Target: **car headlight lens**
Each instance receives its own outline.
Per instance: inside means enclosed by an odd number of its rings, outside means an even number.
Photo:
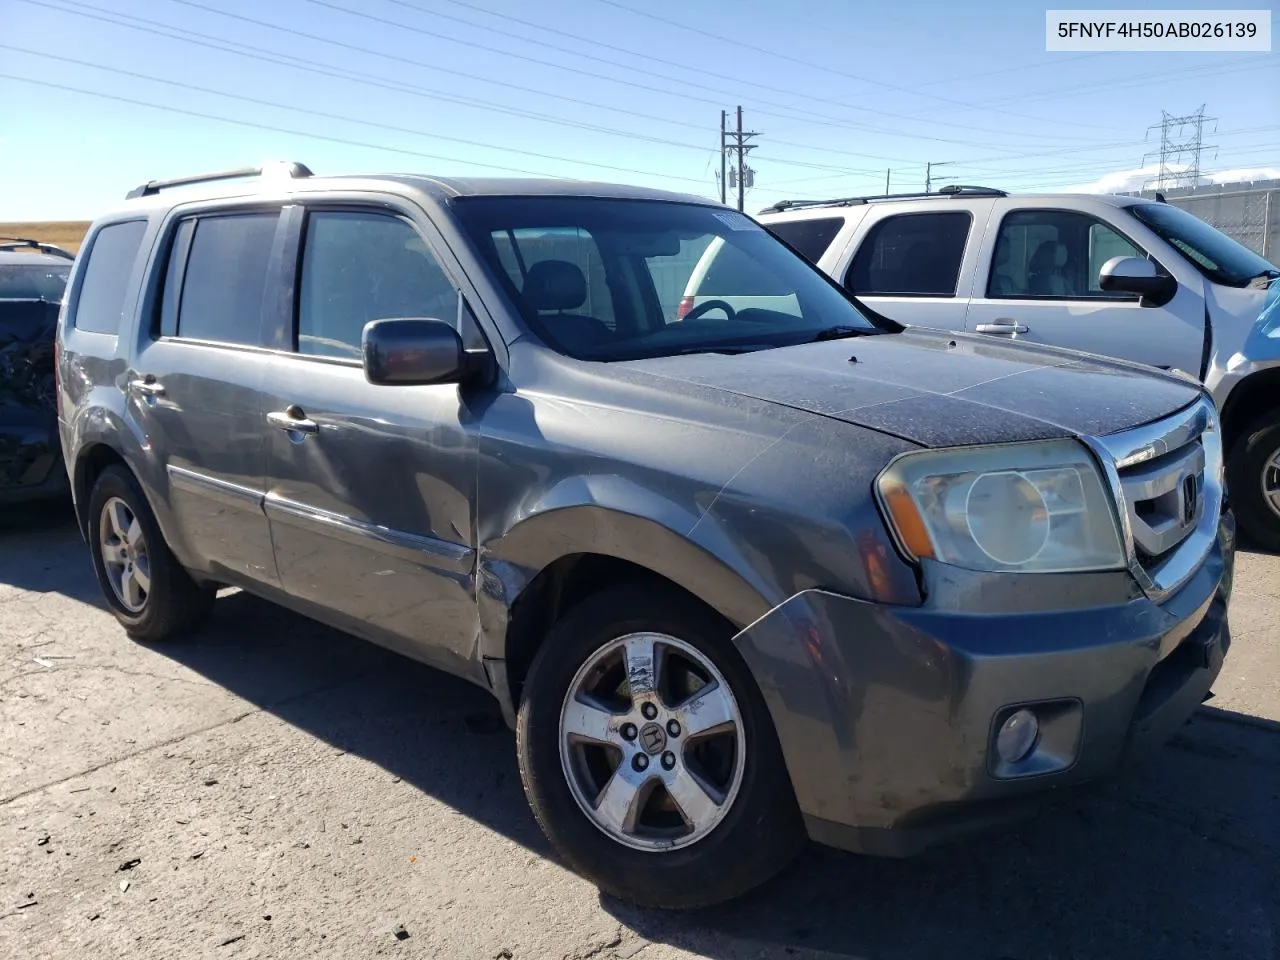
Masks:
[[[977,570],[1031,572],[1073,572],[1123,568],[1125,561],[1118,518],[1097,466],[1083,445],[1067,440],[925,451],[900,457],[878,479],[879,498],[901,544],[915,558],[930,557],[941,562]]]

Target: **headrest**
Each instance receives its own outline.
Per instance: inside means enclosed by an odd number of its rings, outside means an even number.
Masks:
[[[585,302],[587,294],[585,277],[580,268],[570,262],[558,260],[545,260],[536,263],[530,268],[524,282],[522,293],[529,306],[539,311],[576,309]]]
[[[1039,271],[1055,269],[1065,266],[1068,256],[1068,249],[1066,245],[1060,242],[1047,240],[1040,243],[1033,254],[1029,266],[1031,270]]]

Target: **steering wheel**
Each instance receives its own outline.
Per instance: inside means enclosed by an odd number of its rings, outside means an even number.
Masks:
[[[704,302],[690,310],[682,319],[686,322],[698,319],[706,313],[713,309],[720,309],[725,313],[727,320],[734,320],[737,314],[736,310],[726,301],[718,299],[713,299]]]

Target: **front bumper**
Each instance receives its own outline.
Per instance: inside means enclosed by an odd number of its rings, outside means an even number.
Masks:
[[[1227,612],[1234,560],[1234,521],[1224,513],[1215,547],[1179,592],[1158,605],[1142,595],[1122,573],[1079,577],[976,578],[960,591],[941,585],[927,605],[911,609],[872,604],[813,589],[797,594],[739,634],[736,641],[759,683],[771,713],[800,807],[812,838],[831,845],[877,855],[903,856],[970,829],[1035,810],[1064,791],[1110,774],[1131,757],[1168,739],[1208,695],[1230,643]],[[1041,745],[1026,764],[1000,764],[992,748],[996,728],[1011,709],[1028,704],[1041,712]]]

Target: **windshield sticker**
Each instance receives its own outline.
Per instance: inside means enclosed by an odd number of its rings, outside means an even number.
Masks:
[[[712,214],[732,230],[737,231],[744,231],[758,229],[758,225],[749,218],[740,213],[731,211],[722,212],[717,211]]]

